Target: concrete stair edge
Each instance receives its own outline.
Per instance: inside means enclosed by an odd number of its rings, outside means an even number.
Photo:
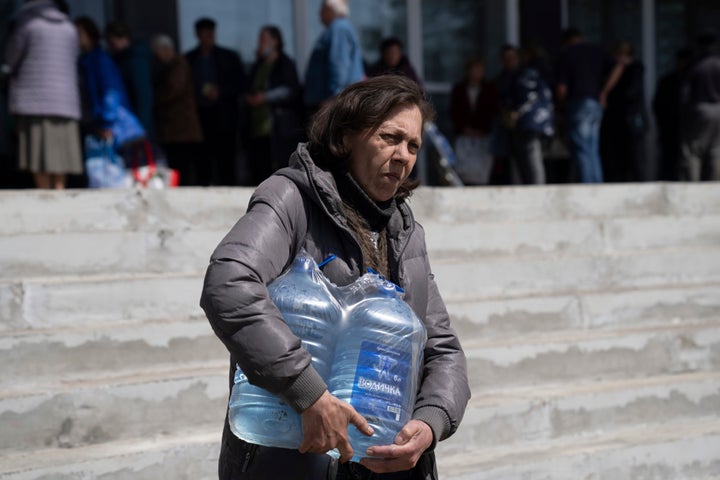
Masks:
[[[117,441],[68,449],[53,448],[16,453],[0,457],[0,480],[22,480],[94,478],[136,478],[140,480],[154,480],[161,477],[156,475],[166,473],[163,477],[203,479],[217,478],[217,458],[219,451],[222,425],[212,429],[205,427],[169,435],[158,435],[148,439],[125,439]],[[200,468],[190,466],[196,463],[201,463]],[[150,475],[142,473],[150,469]]]
[[[618,478],[636,478],[671,479],[682,478],[705,479],[708,473],[720,473],[720,457],[716,456],[720,448],[720,419],[716,416],[682,421],[606,433],[519,445],[488,447],[447,455],[443,454],[443,442],[438,445],[438,464],[442,478],[450,480],[478,480],[495,479],[518,480],[527,478],[567,480],[587,477],[605,479]],[[670,465],[666,472],[671,476],[645,476],[672,459],[684,469],[691,468],[695,463],[699,467],[707,467],[698,473],[703,476],[678,476],[677,466]],[[637,477],[630,473],[631,468],[638,468]],[[649,472],[639,471],[649,468]]]
[[[531,219],[541,217],[552,218],[615,217],[655,214],[668,214],[689,216],[720,213],[720,200],[712,184],[661,183],[613,185],[555,185],[532,187],[467,188],[421,187],[409,201],[418,218],[433,216],[440,218],[474,218],[479,221],[503,218]],[[119,190],[111,191],[71,190],[62,192],[0,191],[0,235],[14,232],[67,231],[89,225],[96,229],[135,229],[142,225],[190,225],[201,217],[205,223],[228,228],[244,213],[253,188],[183,188],[160,191],[144,190]],[[18,214],[17,203],[25,203],[24,209],[34,214],[26,218]],[[42,221],[37,213],[46,215],[49,221]],[[69,220],[62,212],[74,212]]]
[[[712,248],[720,243],[720,214],[699,219],[684,217],[644,217],[629,219],[594,219],[542,221],[538,220],[509,223],[470,222],[462,224],[432,220],[425,224],[428,251],[435,262],[470,256],[477,259],[510,256],[617,254],[674,248]],[[64,272],[73,271],[79,274],[101,274],[108,271],[137,272],[203,272],[213,250],[229,229],[201,229],[189,227],[165,228],[155,226],[145,230],[106,232],[78,232],[0,235],[0,261],[5,267],[0,273],[0,278],[63,276]]]

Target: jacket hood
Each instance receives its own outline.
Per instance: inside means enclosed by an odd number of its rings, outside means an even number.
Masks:
[[[328,214],[334,217],[342,217],[342,202],[335,179],[332,173],[317,166],[312,159],[307,147],[307,143],[300,143],[290,158],[288,167],[281,169],[278,173],[292,180],[300,190],[320,205],[324,207]]]
[[[307,147],[307,143],[299,143],[295,152],[290,156],[289,166],[282,169],[277,172],[293,181],[301,191],[324,209],[327,214],[345,224],[345,216],[343,212],[342,199],[335,179],[332,173],[317,166],[312,159]],[[403,219],[395,219],[402,222],[401,230],[408,230],[412,228],[413,220],[411,212],[405,201],[396,196],[396,201],[398,205],[396,216],[399,213]]]
[[[58,23],[69,21],[68,17],[57,8],[51,0],[33,0],[33,1],[23,4],[16,14],[15,21],[16,25],[18,26],[34,18],[40,17],[47,21]]]

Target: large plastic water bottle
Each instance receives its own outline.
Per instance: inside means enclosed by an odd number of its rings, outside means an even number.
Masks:
[[[329,388],[331,394],[351,404],[368,422],[376,432],[371,436],[366,436],[351,426],[349,432],[349,438],[354,451],[353,461],[360,461],[369,446],[393,444],[395,436],[411,418],[415,401],[426,336],[425,327],[406,302],[402,301],[402,291],[392,283],[372,274],[367,274],[360,278],[347,294],[349,298],[359,299],[354,305],[350,305],[346,323],[338,340]]]
[[[235,372],[233,387],[229,402],[229,425],[231,430],[236,436],[244,441],[260,445],[284,448],[298,448],[302,437],[300,416],[290,407],[278,397],[259,387],[250,384],[246,376],[238,365]]]
[[[342,315],[341,307],[330,290],[332,285],[322,274],[312,257],[302,253],[294,261],[290,270],[268,285],[270,296],[293,333],[301,339],[303,347],[312,355],[312,364],[324,380],[328,381],[336,340],[337,328]],[[297,449],[302,442],[302,427],[300,415],[278,397],[261,388],[251,385],[243,372],[238,367],[229,403],[229,423],[232,431],[239,438],[248,442],[266,446]]]

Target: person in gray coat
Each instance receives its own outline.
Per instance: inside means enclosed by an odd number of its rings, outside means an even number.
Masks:
[[[279,396],[302,416],[303,441],[298,451],[251,445],[232,435],[226,418],[219,464],[220,479],[282,478],[286,479],[407,478],[430,480],[437,478],[433,447],[456,431],[470,396],[466,360],[433,276],[428,260],[423,227],[416,222],[406,200],[417,183],[409,179],[422,141],[422,125],[435,114],[416,83],[404,77],[389,74],[353,84],[324,106],[312,120],[308,144],[299,144],[288,164],[256,188],[246,212],[212,254],[200,302],[215,332],[230,352],[230,385],[237,363],[251,383]],[[395,445],[372,447],[360,463],[346,462],[354,455],[347,438],[349,426],[370,435],[367,422],[350,405],[333,397],[311,363],[311,355],[301,346],[270,299],[266,285],[283,273],[302,248],[319,261],[334,253],[338,258],[324,267],[324,274],[338,286],[354,282],[369,266],[405,289],[405,300],[424,323],[428,336],[420,385],[412,418],[395,438]],[[335,448],[340,452],[340,464],[323,453]]]
[[[78,174],[83,172],[78,123],[80,116],[80,104],[76,63],[79,53],[78,38],[74,25],[64,13],[51,0],[28,0],[19,10],[10,28],[11,34],[6,48],[5,57],[10,72],[9,111],[17,116],[19,149],[19,169],[32,171],[37,188],[64,188],[67,174]]]

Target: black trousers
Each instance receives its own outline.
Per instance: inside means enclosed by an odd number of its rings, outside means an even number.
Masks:
[[[167,158],[168,164],[171,168],[178,170],[180,178],[180,186],[195,186],[200,185],[198,178],[199,165],[202,161],[201,156],[201,143],[196,143],[184,142],[182,143],[163,143],[162,146]]]
[[[262,480],[271,479],[294,480],[433,480],[438,478],[433,454],[426,454],[421,457],[416,468],[410,471],[381,474],[376,474],[357,463],[350,462],[343,464],[325,454],[301,454],[296,450],[260,446],[245,442],[232,435],[226,423],[219,462],[219,480]]]
[[[237,137],[237,125],[224,125],[220,120],[218,108],[199,108],[198,112],[204,139],[202,146],[201,157],[197,164],[197,169],[198,182],[202,185],[224,185],[233,186],[238,184],[236,171],[237,151],[236,145]]]
[[[226,425],[223,435],[223,442],[219,462],[219,480],[261,480],[272,479],[295,480],[335,480],[338,462],[326,454],[301,454],[296,450],[267,447],[251,444],[237,438],[229,430]]]

